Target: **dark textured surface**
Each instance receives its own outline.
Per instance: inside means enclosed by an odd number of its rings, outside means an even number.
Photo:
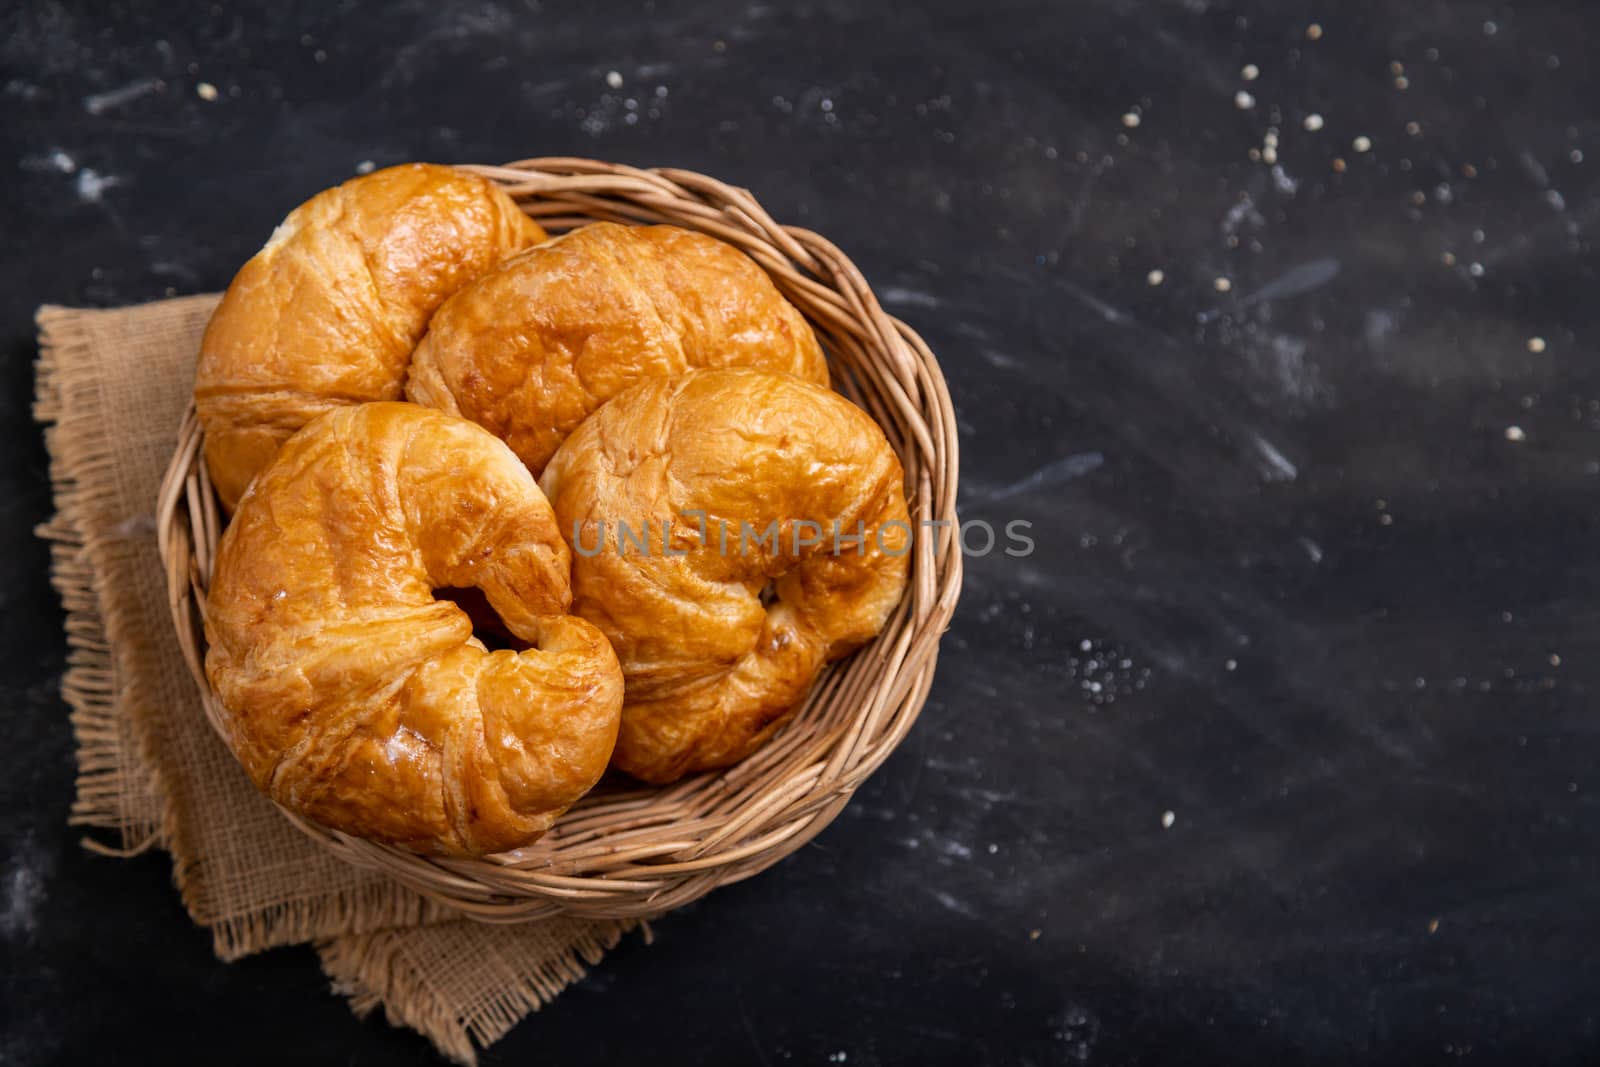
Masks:
[[[718,1063],[1591,1062],[1599,1055],[1595,664],[1600,415],[1592,229],[1600,209],[1600,113],[1592,4],[1351,3],[1033,1],[962,5],[858,4],[280,4],[258,12],[148,4],[25,4],[0,22],[0,141],[12,168],[4,204],[0,675],[4,680],[4,1062],[428,1062],[416,1035],[352,1018],[303,948],[222,966],[182,912],[160,855],[123,863],[86,855],[64,824],[73,773],[65,710],[55,693],[65,654],[43,548],[29,533],[49,507],[42,449],[29,415],[32,308],[43,301],[108,305],[221,287],[291,205],[362,164],[573,154],[700,169],[752,188],[776,217],[830,234],[941,355],[962,417],[966,516],[1033,521],[1033,557],[974,559],[933,695],[914,733],[830,831],[781,867],[659,923],[656,946],[629,945],[484,1058],[492,1063]],[[1257,158],[1276,124],[1278,171]]]

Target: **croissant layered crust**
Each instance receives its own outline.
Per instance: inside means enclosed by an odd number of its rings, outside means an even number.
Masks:
[[[295,431],[323,411],[363,401],[400,399],[412,351],[437,307],[463,284],[546,236],[503,191],[484,178],[445,166],[416,163],[376,171],[320,193],[291,212],[264,247],[237,273],[208,325],[196,370],[195,401],[205,431],[207,468],[223,505],[231,510],[251,480]]]
[[[567,435],[605,401],[642,379],[675,377],[695,368],[743,366],[793,374],[822,386],[828,383],[827,365],[810,326],[756,263],[733,246],[690,230],[665,225],[633,227],[601,222],[585,226],[518,255],[464,287],[440,307],[415,353],[406,386],[407,399],[469,418],[502,437],[537,475]]]
[[[900,462],[876,422],[838,394],[793,376],[746,369],[715,369],[640,383],[608,402],[567,438],[544,472],[542,483],[563,533],[577,550],[573,557],[574,612],[597,625],[615,647],[626,681],[626,700],[613,764],[643,781],[668,782],[691,772],[730,765],[753,752],[793,713],[827,662],[848,653],[878,634],[903,596],[911,537]]]
[[[374,403],[326,411],[294,435],[246,492],[219,545],[206,612],[207,674],[221,702],[228,743],[256,784],[285,807],[332,829],[428,853],[473,856],[517,847],[535,839],[598,780],[608,764],[619,725],[624,679],[610,644],[595,626],[570,614],[569,555],[549,504],[523,464],[501,441],[471,423],[412,404]],[[519,646],[491,651],[476,637],[470,616],[440,591],[475,588]]]
[[[755,752],[801,707],[827,665],[877,636],[904,599],[912,537],[900,458],[872,417],[829,388],[829,367],[812,327],[758,262],[733,245],[683,227],[590,223],[551,240],[500,187],[468,171],[417,163],[374,172],[317,195],[295,209],[233,280],[205,331],[193,390],[209,478],[230,520],[220,539],[203,608],[207,674],[226,741],[255,784],[289,811],[330,830],[426,854],[474,858],[531,844],[613,767],[652,784],[734,764]]]

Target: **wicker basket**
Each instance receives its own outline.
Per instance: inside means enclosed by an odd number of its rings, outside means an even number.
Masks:
[[[607,780],[566,814],[545,837],[523,849],[478,860],[432,859],[325,829],[284,811],[304,832],[352,863],[386,872],[416,890],[480,920],[509,922],[558,914],[612,918],[656,915],[767,868],[821,832],[906,734],[926,698],[934,672],[938,640],[953,614],[962,578],[954,527],[957,480],[957,442],[953,407],[935,358],[915,332],[883,311],[860,273],[838,249],[814,233],[774,223],[748,192],[695,173],[673,169],[645,170],[583,159],[546,158],[470,169],[497,182],[550,232],[560,232],[595,220],[675,224],[709,233],[748,252],[813,324],[829,355],[837,387],[875,417],[904,462],[914,527],[908,593],[877,640],[826,671],[790,724],[752,757],[726,771],[701,774],[660,789]],[[200,687],[206,713],[220,733],[219,706],[205,679],[202,615],[221,522],[203,459],[202,432],[190,408],[158,501],[158,529],[173,616],[184,656]]]

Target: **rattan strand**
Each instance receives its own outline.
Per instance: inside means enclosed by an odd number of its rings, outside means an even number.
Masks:
[[[511,922],[562,913],[603,919],[656,915],[763,870],[811,840],[838,815],[856,788],[886,759],[912,726],[931,685],[940,636],[953,614],[961,582],[961,560],[954,529],[958,458],[954,410],[935,357],[915,332],[883,311],[861,273],[835,246],[813,232],[775,223],[747,191],[686,170],[644,170],[586,159],[548,158],[468,168],[502,185],[526,212],[554,233],[600,219],[629,223],[671,223],[711,234],[747,252],[811,321],[826,347],[838,387],[877,419],[904,462],[914,527],[908,594],[875,642],[827,670],[795,718],[770,744],[734,768],[655,789],[607,782],[572,809],[541,841],[515,852],[470,861],[429,858],[327,830],[283,811],[303,832],[352,863],[374,868],[480,921]],[[206,470],[200,428],[191,407],[160,493],[157,515],[159,542],[178,639],[213,727],[220,729],[218,705],[205,680],[203,617],[209,575],[222,522]]]

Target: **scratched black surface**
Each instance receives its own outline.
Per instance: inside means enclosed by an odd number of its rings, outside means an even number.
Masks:
[[[221,287],[293,202],[372,163],[574,154],[701,169],[752,188],[776,216],[831,234],[941,355],[961,416],[966,516],[1033,522],[1034,556],[974,559],[932,696],[913,734],[829,832],[779,868],[660,922],[653,947],[631,944],[484,1057],[485,1063],[717,1063],[1594,1062],[1600,990],[1594,640],[1600,435],[1593,227],[1600,208],[1600,99],[1592,59],[1600,18],[1587,4],[1234,2],[714,3],[686,5],[292,3],[257,9],[147,4],[25,4],[0,16],[4,196],[0,672],[4,687],[4,1062],[431,1062],[421,1038],[349,1015],[303,948],[222,966],[180,909],[162,856],[120,862],[86,855],[65,823],[73,770],[59,683],[65,648],[34,525],[48,514],[44,455],[29,415],[32,309],[42,301],[108,305]]]

